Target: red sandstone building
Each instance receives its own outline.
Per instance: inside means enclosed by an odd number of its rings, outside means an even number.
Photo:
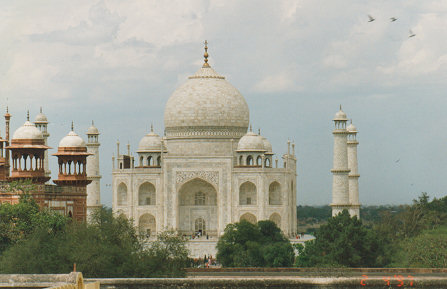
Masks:
[[[58,158],[59,170],[58,179],[53,181],[56,184],[47,184],[50,179],[48,168],[47,152],[50,147],[46,145],[46,121],[46,117],[38,124],[39,128],[29,121],[29,114],[26,122],[14,132],[11,141],[9,134],[9,127],[11,115],[7,112],[5,116],[6,126],[6,135],[4,140],[0,135],[0,203],[8,202],[13,204],[19,201],[20,196],[23,192],[19,189],[15,189],[10,185],[15,181],[27,181],[31,183],[26,188],[41,208],[47,208],[79,221],[85,221],[87,214],[87,185],[92,181],[87,179],[86,168],[88,154],[86,145],[82,138],[72,130],[60,141],[57,153],[52,154]]]

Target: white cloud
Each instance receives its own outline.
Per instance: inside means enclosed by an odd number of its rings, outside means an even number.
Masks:
[[[283,73],[275,74],[267,76],[263,78],[258,82],[253,87],[256,92],[264,93],[281,92],[295,91],[299,90],[299,89],[296,83],[297,80],[294,79],[291,74],[284,72]]]
[[[390,65],[379,66],[377,71],[393,76],[398,77],[404,81],[405,76],[413,78],[422,75],[438,73],[446,74],[447,70],[446,62],[447,56],[447,31],[443,28],[447,27],[447,19],[437,13],[421,14],[416,24],[412,30],[417,36],[404,40],[397,54],[397,59]],[[443,79],[439,78],[438,81],[446,81]]]
[[[345,68],[347,65],[346,59],[343,56],[339,55],[331,54],[333,55],[329,55],[323,59],[323,63],[326,67],[330,68],[334,68],[338,69]]]

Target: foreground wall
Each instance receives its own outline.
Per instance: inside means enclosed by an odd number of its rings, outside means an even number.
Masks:
[[[100,281],[102,289],[112,289],[137,288],[141,289],[150,288],[205,288],[220,289],[245,288],[249,289],[258,288],[316,288],[320,289],[339,288],[441,288],[447,288],[447,269],[419,269],[397,268],[388,269],[384,268],[327,269],[321,268],[226,268],[216,269],[187,269],[187,278],[173,278],[111,279],[91,279],[91,281]]]
[[[101,288],[106,289],[137,288],[141,289],[150,288],[204,288],[217,289],[224,288],[228,289],[237,288],[245,288],[249,289],[260,288],[281,288],[285,289],[292,288],[304,288],[308,289],[313,288],[323,289],[342,288],[386,288],[390,287],[403,288],[447,288],[447,277],[442,277],[423,279],[418,278],[414,279],[411,285],[408,281],[402,285],[401,282],[393,282],[388,285],[380,278],[372,278],[362,282],[363,278],[335,277],[316,277],[310,278],[288,277],[275,278],[273,277],[251,278],[250,277],[244,278],[217,277],[215,278],[192,278],[160,279],[156,278],[152,279],[98,279],[101,284]]]

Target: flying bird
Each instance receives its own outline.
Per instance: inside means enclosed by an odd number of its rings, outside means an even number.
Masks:
[[[410,36],[409,34],[409,38],[416,36],[416,35],[410,28],[409,32]]]
[[[399,159],[394,162],[398,163],[400,161],[400,157]]]
[[[376,19],[374,18],[370,15],[368,15],[369,19],[368,23],[369,22],[372,22]]]
[[[397,18],[393,17],[390,18],[391,22],[393,22],[397,20]]]

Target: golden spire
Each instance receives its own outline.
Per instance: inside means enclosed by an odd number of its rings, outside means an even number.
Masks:
[[[71,131],[74,131],[74,123],[72,120],[71,127]]]
[[[27,110],[27,121],[29,121],[29,110]]]
[[[208,63],[208,57],[209,55],[207,51],[208,49],[207,45],[208,43],[206,39],[204,43],[205,45],[204,50],[205,48],[204,59],[204,63],[202,67],[205,68],[207,68],[211,66]]]

